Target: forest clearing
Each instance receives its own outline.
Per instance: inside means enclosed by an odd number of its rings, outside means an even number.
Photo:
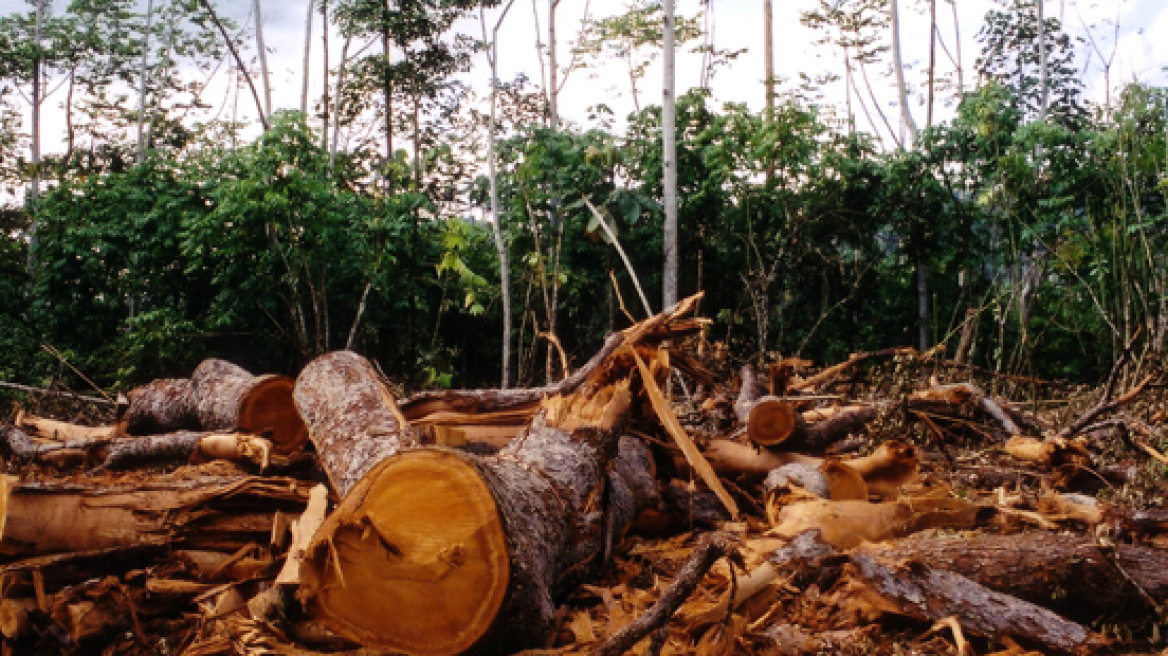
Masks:
[[[1168,7],[1158,0],[604,0],[304,0],[0,0],[0,654],[430,654],[1168,654],[1168,40]]]
[[[395,652],[682,653],[1138,653],[1159,649],[1160,612],[1168,596],[1168,511],[1160,507],[1167,457],[1153,446],[1168,409],[1162,371],[1122,358],[1099,390],[989,372],[908,347],[861,354],[822,369],[795,358],[733,372],[725,349],[706,339],[707,321],[690,316],[699,296],[610,336],[600,351],[571,375],[544,388],[428,391],[399,399],[373,364],[351,351],[334,351],[311,361],[297,377],[256,376],[221,360],[206,360],[186,379],[160,379],[130,392],[116,424],[87,426],[24,413],[0,430],[10,469],[4,479],[0,625],[7,649],[72,652],[102,643],[104,653],[272,653]],[[78,407],[66,398],[50,397],[44,408]]]

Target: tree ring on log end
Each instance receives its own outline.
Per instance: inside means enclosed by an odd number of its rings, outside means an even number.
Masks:
[[[437,449],[416,449],[392,456],[367,473],[314,536],[303,565],[300,595],[330,629],[365,646],[421,654],[461,653],[474,645],[490,628],[504,600],[509,583],[510,565],[507,540],[493,495],[476,468],[454,452]]]
[[[257,433],[270,432],[269,438],[278,452],[288,454],[298,450],[308,441],[308,430],[296,407],[293,398],[295,380],[285,376],[269,374],[258,377],[239,403],[238,414],[238,424],[241,429]]]
[[[747,423],[747,431],[751,440],[758,444],[765,446],[774,446],[787,440],[798,428],[799,417],[794,405],[773,397],[765,397],[758,401],[750,411]]]

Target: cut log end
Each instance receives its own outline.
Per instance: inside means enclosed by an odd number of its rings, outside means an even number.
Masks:
[[[749,438],[755,443],[761,446],[775,446],[784,442],[799,429],[800,416],[794,405],[773,397],[764,397],[755,403],[750,410],[747,422],[747,430]]]
[[[475,644],[489,629],[503,602],[509,585],[510,565],[506,534],[493,496],[476,468],[454,452],[435,449],[421,449],[402,453],[386,460],[363,478],[314,537],[301,571],[301,595],[332,631],[367,646],[423,654],[462,652]]]
[[[308,439],[308,431],[296,408],[293,398],[294,380],[285,376],[273,375],[266,375],[259,377],[240,401],[238,413],[238,425],[243,429],[258,433],[270,433],[269,437],[277,451],[284,454],[294,453],[304,446]]]

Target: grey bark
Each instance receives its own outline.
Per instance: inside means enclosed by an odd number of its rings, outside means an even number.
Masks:
[[[261,0],[253,0],[253,9],[255,17],[257,48],[261,69],[263,84],[263,92],[264,106],[263,110],[265,117],[270,117],[272,112],[271,95],[271,87],[266,52],[263,35],[263,24],[261,6]]]
[[[189,379],[159,379],[130,391],[128,396],[130,404],[127,413],[127,432],[136,435],[147,435],[194,429],[198,427],[194,390]]]
[[[678,301],[678,219],[675,97],[675,65],[674,0],[665,0],[663,58],[664,79],[663,84],[662,117],[663,162],[664,178],[663,185],[664,207],[664,252],[663,307],[670,307]]]
[[[141,164],[144,160],[146,143],[144,130],[146,97],[147,93],[147,77],[149,62],[149,49],[153,18],[153,0],[148,0],[146,14],[146,24],[143,39],[143,47],[139,80],[139,100],[137,122],[137,163]]]
[[[40,119],[42,62],[40,52],[42,41],[43,23],[46,0],[37,0],[35,17],[34,38],[34,47],[37,51],[33,61],[31,111],[31,142],[30,146],[33,171],[29,199],[29,204],[33,217],[29,233],[30,241],[29,246],[28,267],[31,272],[36,266],[37,237],[38,223],[35,212],[40,193],[40,164],[41,160],[40,145]]]
[[[904,72],[901,51],[898,0],[890,0],[892,35],[892,49],[898,96],[903,124],[907,129],[909,134],[908,145],[914,144],[917,140],[917,128],[909,107],[907,89],[904,77]]]
[[[315,10],[314,1],[309,0],[306,20],[302,80],[302,85],[300,106],[300,110],[307,120],[311,43],[312,27]],[[327,132],[327,122],[324,127],[324,131]],[[323,28],[327,31],[328,27],[326,23]]]
[[[1044,6],[1044,0],[1037,0],[1037,14],[1038,22],[1037,29],[1039,53],[1039,80],[1040,92],[1039,96],[1040,106],[1039,121],[1045,120],[1048,107],[1047,55],[1046,57]]]
[[[560,0],[549,0],[548,30],[549,76],[548,94],[550,117],[550,126],[553,130],[558,128],[559,124],[558,99],[556,26],[555,13]]]
[[[224,40],[236,64],[237,69],[246,81],[256,105],[261,125],[265,132],[268,128],[267,117],[251,76],[247,70],[231,38],[208,0],[199,0]]]

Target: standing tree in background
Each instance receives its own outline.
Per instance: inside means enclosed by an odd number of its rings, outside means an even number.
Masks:
[[[272,111],[270,78],[267,60],[267,53],[263,36],[263,25],[261,0],[253,0],[253,9],[255,20],[257,50],[261,69],[261,76],[263,84],[264,113],[266,118],[270,118]]]
[[[665,0],[663,31],[664,35],[662,122],[663,161],[664,239],[663,308],[671,307],[677,302],[678,294],[677,176],[677,164],[675,118],[675,75],[674,0]]]
[[[898,0],[890,0],[893,64],[901,116],[902,124],[908,131],[908,145],[914,144],[917,140],[917,127],[911,113],[908,101],[908,94],[904,74],[904,67],[901,52],[899,7]]]
[[[488,169],[493,233],[499,264],[503,311],[502,361],[501,387],[506,389],[510,384],[511,334],[511,316],[510,277],[508,257],[500,222],[496,156],[496,111],[498,91],[498,32],[515,0],[509,0],[497,20],[488,40],[484,7],[480,6],[480,22],[491,72],[490,106],[488,144]]]

